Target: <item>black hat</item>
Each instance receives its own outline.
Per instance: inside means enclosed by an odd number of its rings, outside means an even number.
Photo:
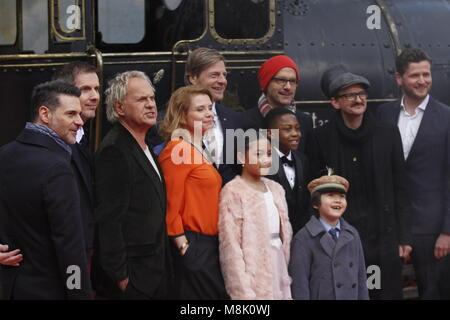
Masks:
[[[321,87],[324,94],[329,98],[335,96],[336,92],[339,90],[355,84],[360,84],[364,85],[366,89],[370,87],[370,82],[365,78],[361,76],[352,73],[348,71],[343,65],[338,65],[331,68],[324,72],[322,76],[321,83]]]

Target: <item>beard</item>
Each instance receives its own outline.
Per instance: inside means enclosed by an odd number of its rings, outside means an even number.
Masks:
[[[422,90],[419,92],[416,90],[412,88],[412,89],[408,87],[403,87],[403,91],[406,96],[414,100],[422,100],[428,95],[431,90],[431,83],[428,88],[423,92],[425,93],[419,93],[423,91]]]

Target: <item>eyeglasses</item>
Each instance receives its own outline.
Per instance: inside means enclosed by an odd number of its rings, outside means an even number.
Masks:
[[[361,100],[367,99],[368,95],[366,91],[362,91],[360,92],[356,92],[343,94],[341,95],[337,95],[336,98],[344,98],[348,101],[355,101],[358,96]]]
[[[272,79],[276,84],[280,86],[284,86],[288,83],[292,86],[296,86],[298,84],[298,80],[296,79],[288,79],[273,77]]]

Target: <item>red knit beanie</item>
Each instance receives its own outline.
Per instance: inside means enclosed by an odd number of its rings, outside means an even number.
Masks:
[[[283,55],[279,55],[271,58],[262,64],[258,72],[258,77],[260,88],[265,92],[268,85],[271,80],[282,68],[289,67],[295,70],[296,74],[297,80],[299,79],[299,74],[297,66],[293,60],[287,56]]]

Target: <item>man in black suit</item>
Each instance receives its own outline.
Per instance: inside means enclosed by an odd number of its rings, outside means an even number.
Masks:
[[[431,60],[421,49],[410,48],[404,50],[396,59],[397,72],[395,76],[397,83],[403,90],[403,96],[400,100],[382,105],[378,110],[378,118],[398,127],[401,134],[408,175],[411,180],[409,198],[412,203],[412,208],[409,214],[412,223],[413,245],[412,261],[415,269],[419,292],[419,296],[424,299],[450,299],[450,255],[450,187],[450,107],[439,102],[429,94],[432,85]]]
[[[24,258],[19,267],[10,267],[2,266],[0,278],[2,282],[0,286],[4,291],[4,297],[10,299],[91,299],[92,295],[80,215],[79,195],[70,163],[72,150],[70,145],[76,142],[76,132],[82,125],[79,89],[62,81],[53,81],[36,86],[33,91],[31,106],[33,123],[29,122],[16,140],[3,147],[0,152],[0,218],[1,229],[0,241],[8,245],[11,250],[20,248]]]
[[[295,62],[287,56],[283,55],[279,55],[271,58],[262,64],[258,72],[258,80],[262,93],[258,101],[258,106],[245,111],[243,115],[244,123],[243,127],[247,129],[252,128],[257,130],[263,128],[265,124],[264,119],[268,112],[274,108],[286,108],[294,112],[298,120],[302,137],[298,150],[304,152],[306,144],[312,132],[313,128],[312,119],[310,115],[297,109],[295,102],[295,97],[300,78],[298,68]]]
[[[225,63],[225,59],[217,50],[208,48],[200,47],[191,52],[186,63],[185,74],[185,82],[187,85],[192,84],[198,84],[207,88],[210,92],[213,98],[213,104],[212,108],[215,122],[214,129],[210,131],[209,139],[205,139],[204,143],[207,150],[213,154],[215,165],[222,177],[223,184],[225,184],[234,178],[237,173],[235,163],[235,155],[233,154],[227,156],[227,152],[234,152],[234,148],[227,148],[226,130],[242,128],[241,121],[239,120],[242,115],[220,103],[223,99],[225,90],[227,86],[227,73]],[[228,140],[235,142],[232,138]]]
[[[411,248],[411,238],[409,226],[408,184],[406,169],[403,157],[400,135],[395,126],[377,122],[367,110],[367,90],[371,83],[362,76],[351,73],[342,66],[336,66],[326,71],[322,77],[322,89],[336,112],[329,122],[322,127],[315,129],[307,153],[314,175],[321,175],[320,170],[327,166],[333,169],[335,173],[347,179],[351,185],[347,196],[348,204],[344,218],[355,227],[360,234],[367,266],[374,265],[379,266],[380,278],[380,287],[375,286],[369,289],[370,299],[402,299],[401,258],[408,259]]]
[[[117,299],[167,299],[172,277],[169,245],[166,227],[166,195],[164,177],[155,156],[145,141],[147,131],[156,124],[157,112],[154,89],[150,80],[142,71],[128,71],[117,75],[110,83],[106,91],[107,119],[114,124],[103,140],[95,156],[95,187],[96,203],[95,216],[98,227],[100,263],[112,282],[108,296]]]
[[[96,110],[100,100],[99,88],[100,86],[98,77],[96,67],[83,61],[76,61],[65,65],[53,76],[53,80],[63,80],[79,88],[81,92],[80,101],[82,110],[81,117],[84,123],[77,132],[76,143],[71,145],[72,151],[72,165],[77,182],[79,193],[84,235],[88,260],[90,266],[93,252],[94,242],[94,194],[93,190],[94,180],[93,155],[89,148],[89,138],[87,135],[88,125],[90,120],[95,118]]]
[[[306,186],[309,180],[309,175],[308,162],[307,158],[302,152],[298,151],[298,147],[301,140],[300,126],[294,113],[288,109],[284,108],[274,108],[268,112],[265,118],[266,124],[273,148],[272,154],[279,157],[279,167],[276,173],[267,177],[277,182],[283,186],[288,207],[289,218],[294,234],[304,226],[310,217],[308,213],[309,201],[309,193]]]

